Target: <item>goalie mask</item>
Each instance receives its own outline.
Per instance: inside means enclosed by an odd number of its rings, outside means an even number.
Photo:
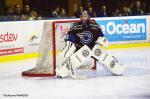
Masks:
[[[91,16],[89,16],[87,11],[86,11],[82,12],[82,14],[80,15],[80,19],[82,23],[84,26],[88,26],[89,25],[90,17]]]

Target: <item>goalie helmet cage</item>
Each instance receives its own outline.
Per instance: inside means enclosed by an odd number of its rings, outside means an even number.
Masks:
[[[77,20],[61,20],[50,22],[45,22],[43,26],[43,28],[41,40],[39,44],[39,56],[36,63],[36,67],[32,69],[22,72],[22,76],[37,77],[42,77],[55,76],[56,74],[55,70],[57,65],[60,65],[60,61],[58,64],[58,58],[59,60],[58,53],[63,46],[64,48],[64,42],[59,40],[62,39],[64,40],[64,38],[72,24],[79,21],[79,20],[75,19]],[[96,61],[97,60],[93,59],[92,64],[90,67],[90,69],[96,69]],[[46,46],[42,46],[45,44],[46,44]],[[57,32],[61,32],[61,34],[59,33]],[[49,52],[50,50],[50,54]]]

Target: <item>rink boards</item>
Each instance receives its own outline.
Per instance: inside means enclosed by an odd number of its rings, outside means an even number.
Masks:
[[[45,22],[49,22],[52,24],[56,21],[61,21],[66,20],[64,21],[80,20],[78,19],[64,19],[60,20],[52,20],[32,21],[25,21],[5,22],[0,22],[0,62],[3,62],[12,61],[30,58],[34,58],[37,57],[37,53],[43,29],[43,26]],[[137,16],[133,16],[131,17],[119,17],[95,18],[96,22],[100,25],[105,35],[108,39],[110,43],[110,45],[108,49],[122,48],[137,47],[145,47],[150,46],[150,27],[149,29],[150,23],[150,16],[141,16],[135,17]],[[62,24],[62,28],[58,30],[58,31],[62,32],[67,30],[70,27],[64,27]],[[51,28],[52,31],[52,25],[50,28]],[[61,23],[60,26],[61,28]]]

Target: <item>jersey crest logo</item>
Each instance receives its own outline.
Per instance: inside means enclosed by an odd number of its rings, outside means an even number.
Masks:
[[[84,44],[88,44],[92,42],[93,40],[93,34],[89,31],[85,31],[82,33],[76,34],[80,37],[80,41],[84,46]]]

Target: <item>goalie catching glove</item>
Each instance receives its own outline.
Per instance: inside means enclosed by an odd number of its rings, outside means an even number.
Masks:
[[[107,38],[103,37],[99,37],[96,42],[96,44],[104,46],[104,47],[108,48],[108,42]]]

